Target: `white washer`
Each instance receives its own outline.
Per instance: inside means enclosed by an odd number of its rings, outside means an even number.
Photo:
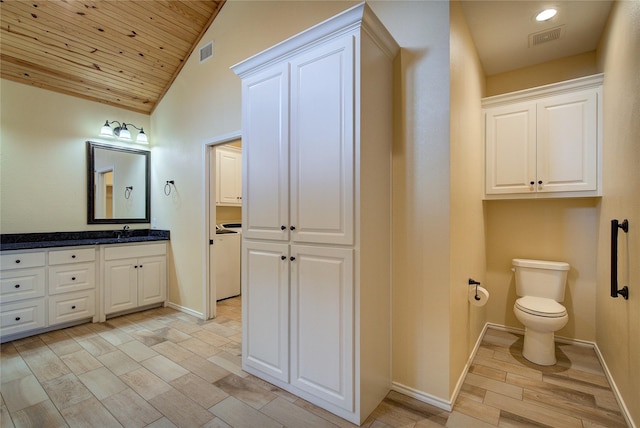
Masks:
[[[229,230],[221,229],[216,231],[215,246],[215,267],[216,289],[216,300],[220,300],[240,295],[240,259],[241,237],[239,233]]]
[[[242,226],[241,222],[228,222],[220,224],[220,228],[232,230],[236,232],[241,234],[242,232]]]
[[[242,231],[241,222],[225,222],[217,226],[217,238],[218,236],[220,245],[216,254],[216,300],[237,296],[241,294],[240,276],[241,268],[241,245]],[[218,232],[227,230],[235,233]]]

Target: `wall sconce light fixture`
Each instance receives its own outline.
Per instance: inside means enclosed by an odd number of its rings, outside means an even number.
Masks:
[[[148,139],[142,127],[138,127],[131,123],[127,123],[116,121],[112,121],[106,120],[104,125],[102,127],[100,133],[101,136],[115,136],[122,139],[131,141],[131,133],[127,127],[129,126],[134,128],[139,131],[136,139],[136,143],[143,144],[148,144]],[[118,125],[112,129],[110,125],[114,123]]]

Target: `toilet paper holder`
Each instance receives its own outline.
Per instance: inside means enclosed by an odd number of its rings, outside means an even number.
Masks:
[[[481,283],[471,278],[469,278],[468,283],[470,285],[475,285],[475,294],[474,299],[478,301],[481,299],[479,298],[477,290],[478,290],[478,286],[482,284]]]

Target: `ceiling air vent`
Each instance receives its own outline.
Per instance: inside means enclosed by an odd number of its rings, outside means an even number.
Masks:
[[[200,49],[200,61],[198,62],[202,63],[213,56],[213,41],[211,41],[201,48]]]
[[[564,26],[557,27],[547,30],[541,32],[535,33],[529,35],[529,47],[535,46],[556,40],[560,39],[564,33]]]

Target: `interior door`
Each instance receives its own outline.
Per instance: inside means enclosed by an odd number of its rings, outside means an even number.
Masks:
[[[241,276],[243,301],[242,320],[243,325],[242,348],[243,368],[254,368],[285,383],[289,381],[289,261],[287,244],[245,240],[243,245],[242,272]]]
[[[296,242],[321,243],[351,245],[354,238],[354,87],[353,83],[354,58],[353,37],[346,36],[311,51],[295,57],[291,62],[291,146],[290,151],[291,201],[290,216],[293,229],[292,240]]]
[[[345,248],[336,248],[313,246],[291,245],[291,384],[299,388],[349,411],[353,411],[354,357],[354,333],[353,250]]]

